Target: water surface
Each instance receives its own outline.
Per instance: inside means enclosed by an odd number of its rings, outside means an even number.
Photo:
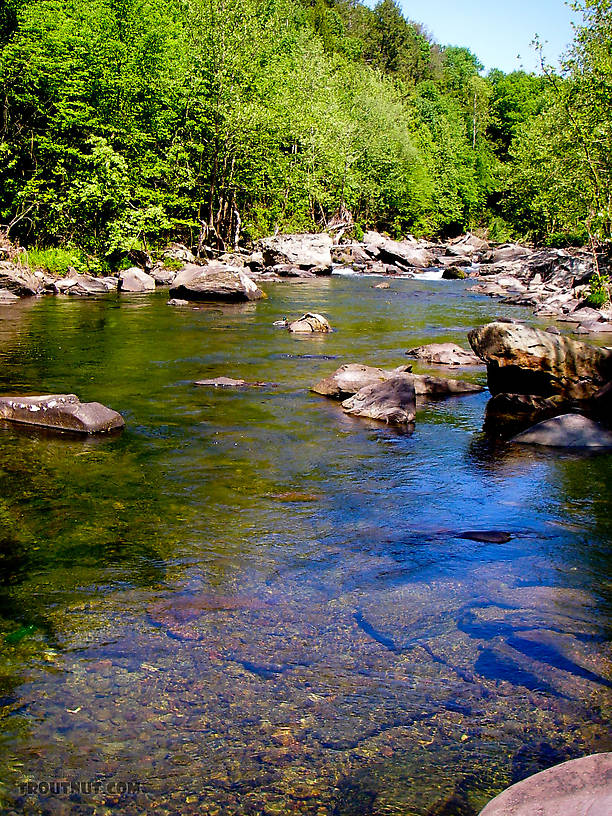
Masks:
[[[506,307],[468,292],[465,282],[393,280],[391,290],[374,290],[374,278],[336,278],[267,286],[268,300],[243,306],[167,307],[165,294],[81,301],[52,297],[0,308],[0,393],[71,392],[119,410],[128,424],[122,435],[104,439],[82,439],[0,425],[0,795],[6,811],[61,814],[401,814],[405,816],[471,816],[507,784],[562,760],[611,748],[610,561],[612,457],[518,450],[489,440],[482,432],[487,393],[421,405],[413,435],[345,416],[338,404],[309,393],[309,386],[344,362],[393,367],[405,363],[406,348],[431,341],[465,341],[466,331],[503,313]],[[299,337],[273,327],[274,320],[309,310],[325,313],[337,331],[330,335]],[[240,391],[196,388],[192,381],[222,375],[276,385]],[[472,530],[506,531],[507,543],[478,542],[461,536]],[[485,383],[484,369],[472,369],[460,375]]]

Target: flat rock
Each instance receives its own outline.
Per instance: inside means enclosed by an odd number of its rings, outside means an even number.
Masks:
[[[512,441],[516,443],[536,445],[550,447],[577,448],[612,448],[612,433],[590,419],[578,414],[564,414],[539,423],[514,437]]]
[[[480,816],[609,816],[612,812],[612,753],[601,753],[565,762],[529,777],[510,787],[494,799],[481,811]]]
[[[467,381],[420,374],[407,374],[403,376],[410,376],[413,381],[417,397],[425,397],[430,399],[443,398],[449,396],[483,392],[485,389],[481,386]]]
[[[178,271],[175,269],[167,269],[162,262],[155,264],[149,273],[157,286],[169,286],[173,283]]]
[[[81,403],[75,394],[61,394],[59,395],[27,396],[0,396],[0,419],[36,426],[89,434],[108,432],[122,428],[125,423],[120,414],[97,402]]]
[[[62,293],[77,297],[87,297],[98,296],[108,294],[109,290],[109,286],[105,279],[96,278],[86,274],[78,275],[66,280],[62,286],[61,282],[57,282],[58,288]],[[113,288],[118,286],[116,281]]]
[[[415,417],[416,407],[416,398],[414,384],[409,376],[400,375],[389,379],[383,382],[367,386],[342,403],[343,409],[350,415],[368,418],[392,424],[404,425],[413,421]]]
[[[182,299],[176,298],[172,298],[167,301],[167,305],[171,306],[180,307],[189,306],[189,301]]]
[[[297,333],[313,333],[311,332],[327,333],[332,331],[331,326],[325,317],[316,313],[306,313],[297,320],[289,323],[287,327],[290,332]]]
[[[495,322],[469,332],[468,338],[475,353],[486,362],[489,388],[493,396],[499,393],[526,393],[545,397],[559,395],[569,400],[583,400],[591,398],[603,385],[612,379],[612,350],[601,348],[519,324]]]
[[[141,293],[155,290],[156,286],[156,279],[138,267],[132,267],[119,273],[119,291],[127,293]]]
[[[212,301],[241,302],[256,300],[262,298],[264,294],[251,279],[239,267],[232,267],[220,262],[212,262],[204,266],[188,264],[176,275],[169,294],[174,298],[191,300]]]
[[[465,349],[453,343],[434,343],[412,348],[407,351],[406,355],[423,361],[429,363],[450,366],[462,366],[483,365],[483,361],[472,352]]]
[[[234,388],[257,387],[272,387],[276,384],[263,382],[249,382],[242,379],[236,379],[223,376],[219,377],[199,380],[194,382],[195,386],[210,387]]]
[[[502,544],[508,542],[512,539],[512,535],[506,531],[492,530],[471,530],[469,531],[464,531],[457,534],[458,538],[484,543]]]
[[[332,260],[331,252],[333,244],[332,238],[326,233],[307,233],[303,234],[281,235],[265,238],[259,242],[258,248],[262,253],[265,267],[272,267],[278,264],[287,264],[308,270],[314,269],[320,274],[327,274],[331,272]]]

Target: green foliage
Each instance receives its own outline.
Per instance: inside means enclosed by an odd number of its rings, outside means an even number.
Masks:
[[[600,308],[610,302],[610,293],[609,291],[610,279],[608,275],[597,272],[591,276],[589,284],[589,290],[585,299],[586,303],[593,308]]]
[[[4,104],[0,122],[0,224],[14,223],[11,234],[25,245],[76,247],[90,270],[93,255],[116,267],[130,250],[160,244],[169,239],[232,246],[240,223],[242,241],[276,230],[309,230],[322,227],[339,207],[347,207],[362,228],[379,227],[394,235],[452,233],[489,222],[495,235],[517,234],[545,240],[547,235],[584,235],[587,218],[590,230],[603,237],[610,232],[611,121],[610,8],[608,0],[589,0],[563,77],[494,72],[484,79],[477,58],[466,48],[436,46],[419,25],[406,19],[395,0],[382,0],[373,9],[353,0],[42,0],[6,0],[0,11],[0,87]]]
[[[46,249],[29,248],[21,257],[23,262],[29,267],[41,270],[53,275],[63,276],[71,269],[79,272],[83,272],[87,270],[87,260],[81,251],[73,247],[58,247],[54,248]]]
[[[174,258],[163,258],[163,268],[169,271],[180,271],[183,267],[183,262],[178,259]]]

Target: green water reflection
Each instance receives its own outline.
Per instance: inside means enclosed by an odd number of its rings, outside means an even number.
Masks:
[[[268,300],[245,306],[170,309],[164,295],[88,301],[49,298],[0,309],[0,391],[5,392],[72,392],[120,410],[128,424],[122,436],[88,441],[0,427],[0,775],[5,808],[29,813],[302,814],[475,814],[487,799],[510,782],[569,757],[610,748],[610,458],[512,452],[511,447],[481,443],[486,394],[421,406],[412,436],[344,416],[339,406],[307,392],[310,385],[343,362],[402,365],[407,347],[436,340],[464,340],[467,330],[500,314],[498,303],[468,293],[463,282],[394,281],[391,290],[374,290],[370,279],[336,279],[268,286]],[[337,330],[329,336],[298,338],[272,326],[274,320],[309,309],[326,313]],[[276,385],[237,392],[193,387],[193,380],[222,374]],[[462,530],[508,530],[512,539],[503,545],[461,539]],[[99,782],[100,792],[53,792],[44,782]],[[116,789],[123,782],[139,783],[140,793]],[[479,369],[461,375],[484,382]]]

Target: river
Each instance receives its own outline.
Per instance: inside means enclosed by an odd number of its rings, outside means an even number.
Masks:
[[[242,306],[167,307],[167,293],[88,300],[49,297],[0,308],[0,393],[74,393],[122,412],[128,426],[118,437],[82,439],[0,425],[0,797],[4,812],[63,814],[315,814],[319,816],[472,816],[506,785],[563,760],[612,748],[609,714],[612,702],[611,619],[612,456],[529,450],[494,442],[482,432],[487,392],[421,405],[412,435],[344,415],[339,405],[309,392],[310,386],[345,362],[392,367],[406,363],[405,349],[428,341],[466,341],[467,330],[503,314],[531,320],[527,312],[468,292],[468,281],[392,280],[390,290],[374,289],[375,278],[334,278],[266,286],[267,300]],[[325,313],[336,330],[331,335],[297,336],[272,326],[273,321],[309,310]],[[192,381],[221,375],[269,383],[264,388],[235,390],[197,388]],[[477,542],[461,535],[472,530],[507,531],[506,543]],[[485,384],[485,369],[466,370],[461,375]]]

